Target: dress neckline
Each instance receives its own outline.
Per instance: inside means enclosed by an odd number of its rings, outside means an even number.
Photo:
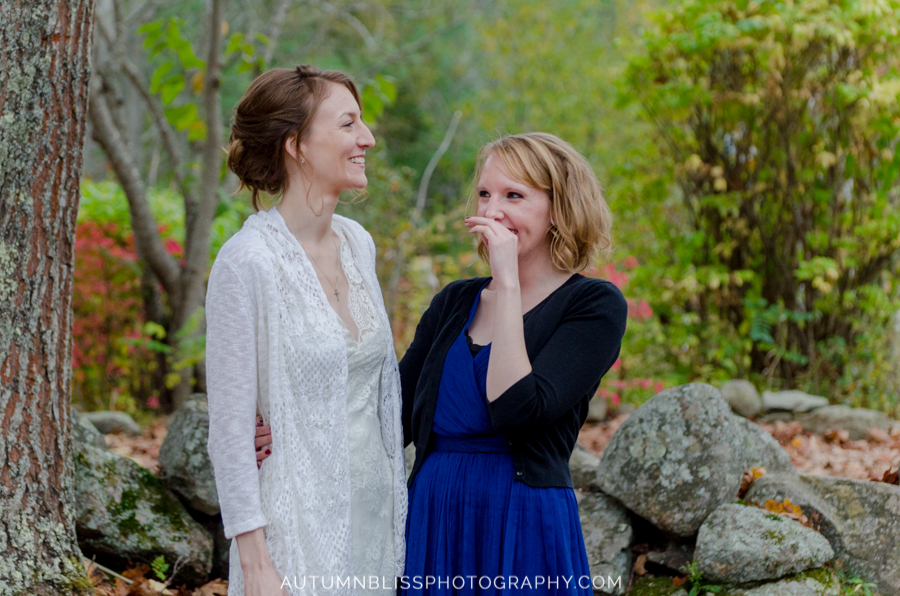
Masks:
[[[468,346],[478,347],[479,351],[491,345],[492,342],[483,346],[474,343],[469,335],[468,331],[474,319],[481,297],[483,291],[493,278],[489,276],[486,281],[482,284],[477,293],[469,314],[468,320],[464,326],[463,331]],[[576,272],[567,279],[537,304],[523,314],[523,320],[528,318],[530,314],[534,312],[541,307],[547,302],[559,291],[570,284],[577,278],[583,277],[581,274]]]
[[[329,300],[325,289],[321,282],[303,245],[291,231],[276,205],[268,211],[273,212],[281,227],[283,232],[295,243],[315,276],[320,292],[320,298],[324,300],[325,306],[341,327],[354,342],[358,346],[363,343],[363,333],[358,323],[354,321],[359,337],[355,337],[347,324],[337,312]],[[346,270],[344,256],[345,247],[349,248],[346,238],[340,225],[334,213],[331,222],[331,229],[336,235],[338,239],[338,249],[341,271],[348,283],[347,300],[350,301],[350,282]]]

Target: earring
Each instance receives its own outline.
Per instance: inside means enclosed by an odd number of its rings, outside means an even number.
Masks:
[[[303,158],[301,158],[300,163],[303,164],[305,163],[305,159]]]

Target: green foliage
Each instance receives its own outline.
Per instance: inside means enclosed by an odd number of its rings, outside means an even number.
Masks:
[[[134,247],[127,201],[121,187],[117,183],[84,181],[78,219],[73,307],[75,318],[73,333],[73,401],[84,409],[116,408],[134,413],[144,407],[155,408],[159,406],[159,390],[163,383],[171,384],[179,374],[169,374],[156,387],[155,378],[163,364],[169,370],[177,371],[197,363],[204,356],[205,336],[199,331],[204,311],[197,310],[178,334],[177,352],[173,353],[165,327],[146,319],[142,304],[141,269]],[[160,225],[164,246],[176,258],[183,256],[184,218],[183,200],[180,195],[168,189],[149,188],[150,208]],[[248,204],[238,199],[229,199],[219,204],[211,233],[211,254],[213,258],[225,241],[237,231],[251,210]]]
[[[170,566],[165,560],[164,555],[160,555],[151,562],[151,568],[154,574],[158,579],[160,581],[165,581],[166,577],[166,572],[169,570]]]
[[[702,594],[715,593],[719,593],[723,591],[723,587],[718,585],[710,584],[705,583],[697,561],[692,561],[685,565],[683,570],[688,576],[688,580],[690,584],[689,596],[697,596]]]
[[[873,590],[878,586],[873,583],[867,582],[859,577],[839,570],[837,574],[840,580],[841,592],[841,596],[874,596]]]
[[[672,176],[660,175],[629,190],[643,197],[639,221],[658,242],[643,274],[636,277],[670,336],[670,360],[685,378],[712,380],[726,376],[758,374],[769,382],[828,392],[836,385],[847,398],[868,405],[888,402],[896,406],[897,378],[884,366],[871,367],[868,355],[887,352],[890,322],[900,306],[896,284],[900,247],[900,160],[895,151],[900,132],[900,37],[900,3],[875,1],[784,3],[712,0],[684,0],[653,14],[639,53],[631,61],[622,79],[620,105],[638,105],[653,127],[661,158],[672,167]],[[864,390],[855,380],[862,365],[873,371]]]
[[[151,77],[150,89],[151,93],[158,94],[165,107],[165,117],[176,130],[188,132],[188,138],[192,141],[206,139],[206,124],[200,116],[197,104],[190,100],[177,105],[172,105],[185,89],[187,80],[191,82],[190,90],[192,96],[199,95],[203,87],[206,63],[198,58],[186,33],[184,20],[176,18],[163,18],[146,23],[138,28],[137,33],[144,36],[144,48],[149,51],[151,59],[156,58],[164,60],[155,68]]]

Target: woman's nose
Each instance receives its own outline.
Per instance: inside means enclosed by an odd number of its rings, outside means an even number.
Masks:
[[[365,148],[369,148],[373,147],[376,143],[375,139],[369,128],[362,122],[361,133],[360,137],[357,142],[358,146]]]
[[[484,217],[489,219],[493,219],[497,221],[501,220],[503,218],[503,214],[498,201],[493,198],[488,200],[483,216]]]

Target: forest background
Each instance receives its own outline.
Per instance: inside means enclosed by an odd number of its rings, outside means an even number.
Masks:
[[[362,223],[374,235],[382,285],[399,356],[403,354],[431,297],[452,279],[487,274],[462,223],[478,147],[502,134],[544,130],[562,137],[588,158],[604,187],[615,218],[613,256],[585,273],[616,282],[629,300],[629,322],[620,357],[598,392],[613,408],[624,402],[640,403],[666,386],[747,378],[763,389],[794,388],[900,416],[897,325],[900,236],[900,6],[894,1],[594,0],[254,0],[250,2],[133,0],[97,0],[90,116],[76,242],[73,402],[80,410],[119,409],[143,419],[173,410],[191,391],[204,391],[202,296],[211,260],[253,210],[223,163],[230,112],[255,75],[269,68],[310,63],[351,73],[363,89],[364,111],[378,142],[367,161],[368,196],[347,196],[337,211]]]

